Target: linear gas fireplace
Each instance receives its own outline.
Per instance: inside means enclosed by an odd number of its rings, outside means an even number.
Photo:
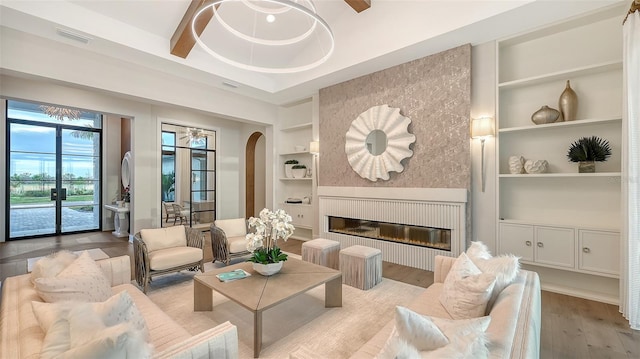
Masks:
[[[376,221],[328,216],[329,224],[329,232],[351,235],[361,237],[425,247],[434,248],[449,251],[451,250],[451,230],[447,229],[385,222],[381,221]]]
[[[435,265],[435,256],[440,255],[456,257],[466,249],[466,232],[467,228],[466,213],[467,189],[461,188],[403,188],[381,187],[327,187],[319,186],[318,190],[320,237],[340,242],[342,249],[356,244],[381,249],[384,261],[432,271]]]

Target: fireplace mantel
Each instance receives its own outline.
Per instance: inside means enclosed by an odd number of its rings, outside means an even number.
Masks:
[[[342,249],[354,245],[363,245],[380,249],[383,254],[383,260],[390,262],[427,270],[433,270],[436,255],[457,256],[466,249],[466,215],[467,189],[453,188],[436,189],[432,188],[352,187],[334,187],[318,186],[320,233],[321,237],[341,242]],[[333,232],[329,232],[328,216],[360,219],[450,229],[451,233],[451,251],[430,248],[422,248],[400,243],[395,243]]]
[[[355,198],[404,200],[419,201],[440,202],[467,203],[467,189],[461,188],[404,188],[382,187],[337,187],[319,186],[317,192],[319,197],[332,197]]]

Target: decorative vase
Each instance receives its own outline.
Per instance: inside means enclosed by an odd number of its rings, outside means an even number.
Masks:
[[[573,90],[570,85],[570,81],[567,80],[565,89],[560,96],[559,101],[559,107],[562,117],[561,121],[572,121],[576,120],[578,101],[577,94]]]
[[[292,169],[292,167],[296,164],[285,164],[285,177],[288,178],[293,178]]]
[[[558,120],[560,116],[560,111],[557,110],[544,105],[537,111],[532,114],[531,118],[532,122],[533,122],[537,125],[552,123]]]
[[[279,272],[282,268],[284,261],[279,261],[281,262],[265,264],[257,263],[253,263],[253,269],[260,274],[264,276],[270,276]]]
[[[509,159],[509,170],[511,174],[520,174],[525,173],[524,168],[525,159],[521,156],[510,156]]]
[[[524,165],[525,171],[529,174],[536,174],[545,173],[547,170],[548,166],[548,162],[545,160],[527,160]]]
[[[295,168],[297,169],[292,169],[293,178],[297,178],[296,179],[300,178],[304,178],[306,174],[306,168],[300,168],[302,169]]]
[[[579,173],[595,173],[595,161],[580,161],[578,165],[578,169]]]

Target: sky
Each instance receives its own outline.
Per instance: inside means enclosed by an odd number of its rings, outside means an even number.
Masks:
[[[46,173],[55,178],[55,169],[56,137],[55,128],[13,123],[10,126],[10,175],[26,173],[37,174]],[[93,139],[74,138],[71,134],[75,130],[63,129],[62,134],[62,164],[63,174],[69,173],[87,178],[99,179],[100,157],[99,159],[100,133],[94,133]],[[92,120],[66,121],[62,122],[52,119],[41,113],[36,113],[29,111],[22,111],[11,108],[11,100],[8,114],[8,118],[26,119],[58,124],[63,123],[77,125],[92,125],[96,122]]]

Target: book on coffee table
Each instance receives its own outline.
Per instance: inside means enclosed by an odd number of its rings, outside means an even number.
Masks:
[[[220,281],[224,282],[228,282],[236,280],[245,278],[249,276],[251,276],[251,274],[247,272],[242,269],[237,269],[235,270],[218,274],[216,276]]]

